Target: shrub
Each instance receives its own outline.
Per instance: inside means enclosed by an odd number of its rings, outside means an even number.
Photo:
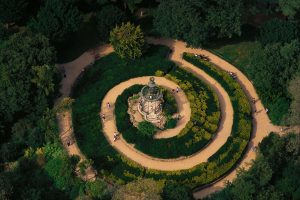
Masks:
[[[147,121],[143,121],[138,124],[138,128],[139,132],[146,136],[151,137],[152,137],[157,130],[155,126],[150,122]]]
[[[177,124],[177,120],[173,118],[168,118],[166,123],[165,128],[168,129],[175,128]]]

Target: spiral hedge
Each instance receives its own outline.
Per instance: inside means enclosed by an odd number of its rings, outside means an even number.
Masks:
[[[148,178],[172,180],[191,188],[201,185],[207,184],[217,179],[226,173],[235,166],[236,162],[242,157],[250,137],[252,128],[251,123],[251,112],[249,103],[240,85],[233,80],[227,73],[207,62],[202,61],[190,54],[185,53],[183,58],[203,70],[218,81],[229,94],[234,110],[234,119],[232,132],[226,143],[212,156],[210,157],[208,162],[202,163],[188,170],[184,170],[168,172],[156,170],[147,169],[128,159],[116,151],[107,141],[102,131],[102,126],[98,115],[103,97],[111,88],[120,83],[131,78],[142,76],[154,76],[156,71],[160,71],[165,75],[170,74],[179,70],[173,63],[166,59],[169,49],[163,46],[151,46],[148,54],[142,58],[135,61],[121,61],[115,54],[111,54],[100,59],[90,68],[85,73],[78,82],[74,89],[73,98],[75,98],[75,102],[72,109],[72,116],[75,134],[79,147],[86,157],[94,161],[94,166],[98,171],[100,175],[117,183],[125,183],[140,178]]]
[[[191,119],[183,130],[176,136],[169,138],[156,139],[147,137],[140,133],[137,128],[132,126],[130,122],[130,117],[127,112],[128,108],[128,98],[139,91],[141,87],[135,85],[127,89],[120,95],[118,97],[115,104],[115,113],[118,131],[122,133],[123,138],[129,143],[135,144],[135,148],[148,155],[159,158],[177,158],[183,156],[189,156],[197,152],[207,144],[214,136],[218,128],[218,124],[220,120],[220,113],[219,102],[216,93],[212,91],[212,89],[192,74],[179,68],[176,68],[164,76],[170,79],[177,83],[186,94],[191,106]]]

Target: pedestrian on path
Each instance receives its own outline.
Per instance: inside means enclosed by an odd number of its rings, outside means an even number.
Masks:
[[[107,107],[109,110],[111,106],[109,102],[107,102]]]
[[[266,108],[265,111],[267,114],[269,110]]]
[[[114,143],[118,138],[119,133],[117,131],[116,130],[114,133]]]
[[[180,92],[179,91],[179,88],[177,86],[176,88],[176,93]]]
[[[106,118],[105,114],[101,114],[101,117],[103,121],[104,122]]]

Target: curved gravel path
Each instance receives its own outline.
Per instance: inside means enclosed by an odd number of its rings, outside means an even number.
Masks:
[[[243,88],[249,99],[253,98],[258,99],[258,96],[252,84],[242,72],[226,61],[219,57],[207,51],[200,49],[187,48],[185,42],[169,39],[161,39],[148,38],[148,42],[154,44],[160,44],[165,45],[171,48],[173,52],[170,56],[170,59],[189,71],[193,72],[198,71],[202,71],[198,76],[202,78],[201,74],[205,74],[202,76],[207,76],[204,72],[198,68],[187,62],[182,59],[182,53],[187,52],[199,54],[202,54],[209,57],[210,61],[224,70],[235,72],[238,76],[237,80]],[[243,159],[240,163],[237,168],[240,167],[248,168],[250,166],[251,160],[255,158],[256,154],[255,152],[251,150],[253,146],[257,146],[259,142],[271,132],[276,132],[283,134],[291,130],[299,132],[300,127],[295,127],[293,128],[276,126],[272,125],[267,115],[264,111],[264,107],[259,100],[255,105],[251,104],[252,108],[262,112],[260,112],[253,116],[253,132],[249,147]],[[113,50],[110,45],[104,45],[91,52],[87,52],[85,53],[75,60],[69,63],[57,65],[59,68],[63,68],[66,73],[66,77],[62,81],[61,94],[65,97],[69,96],[73,84],[78,76],[87,65],[94,62],[96,54],[103,56],[112,52]],[[232,181],[236,176],[237,170],[235,169],[228,175],[224,177],[213,185],[209,186],[205,189],[193,193],[195,199],[199,199],[207,196],[212,193],[222,189],[225,185],[225,181]],[[72,149],[68,149],[69,154],[79,154],[82,156],[76,144],[76,150]],[[169,162],[169,167],[174,166],[174,162]],[[225,110],[226,113],[230,111],[231,103],[230,107]],[[65,129],[61,128],[61,134],[63,134]],[[225,123],[225,127],[232,127],[226,123]],[[68,131],[71,136],[74,131]],[[214,148],[210,144],[208,149]],[[215,86],[219,83],[214,82]],[[225,106],[221,104],[222,109]],[[214,86],[213,89],[217,89]]]
[[[114,132],[117,131],[114,113],[114,106],[107,108],[107,102],[110,102],[113,106],[119,94],[121,94],[126,88],[136,84],[147,84],[149,80],[150,76],[145,76],[131,79],[121,83],[110,90],[103,99],[101,107],[101,114],[105,114],[106,119],[103,123],[103,131],[110,144],[125,156],[145,167],[148,168],[166,171],[171,171],[191,168],[200,163],[204,162],[220,148],[227,140],[230,135],[233,121],[233,109],[229,97],[223,88],[219,85],[214,83],[214,80],[207,77],[206,81],[212,81],[212,85],[214,86],[217,93],[220,98],[222,113],[221,125],[213,141],[205,148],[191,156],[174,159],[161,159],[149,156],[133,148],[133,146],[127,143],[122,137],[118,140],[114,142],[113,139]],[[183,102],[184,109],[181,112],[183,123],[173,129],[167,130],[166,132],[176,136],[189,120],[191,111],[187,99],[181,91],[177,95],[179,101]],[[175,83],[163,77],[156,77],[155,79],[157,84],[163,87],[170,88],[174,88],[179,87]]]

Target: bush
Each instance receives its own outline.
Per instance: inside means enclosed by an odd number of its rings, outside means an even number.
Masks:
[[[170,129],[175,128],[177,124],[177,120],[173,118],[168,118],[165,126],[166,129]]]
[[[163,107],[163,112],[164,112],[166,116],[171,116],[177,112],[177,103],[175,99],[175,98],[171,92],[166,89],[162,88],[161,90],[162,90],[164,100]]]
[[[138,128],[139,132],[148,137],[152,137],[157,130],[155,126],[150,122],[146,121],[143,121],[138,124]]]

